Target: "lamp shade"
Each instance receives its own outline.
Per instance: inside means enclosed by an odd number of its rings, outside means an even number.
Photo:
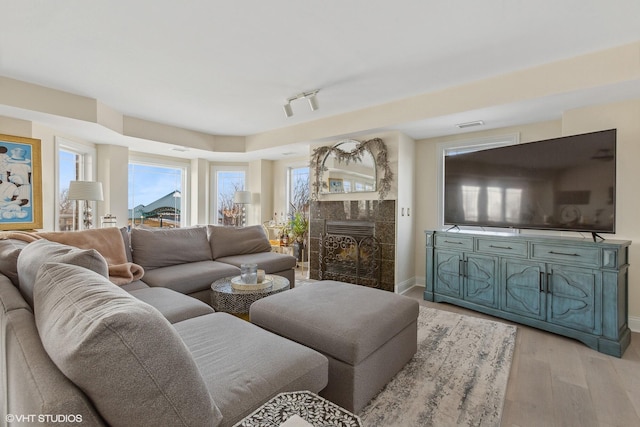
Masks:
[[[73,200],[99,201],[103,201],[103,190],[101,182],[87,181],[70,181],[70,184],[68,194],[68,199]]]
[[[252,200],[252,193],[249,191],[236,191],[234,195],[234,203],[239,204],[250,204]]]

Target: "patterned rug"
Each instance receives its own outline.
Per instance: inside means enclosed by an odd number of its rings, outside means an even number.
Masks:
[[[420,306],[418,322],[418,351],[414,357],[370,403],[359,415],[365,427],[416,426],[499,426],[515,342],[516,327],[496,322]]]

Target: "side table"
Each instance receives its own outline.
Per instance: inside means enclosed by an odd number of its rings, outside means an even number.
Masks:
[[[359,417],[343,408],[309,391],[281,392],[233,427],[278,427],[296,414],[311,426],[320,427],[362,427],[362,423]]]
[[[289,280],[281,276],[275,275],[267,275],[266,278],[272,280],[273,284],[269,288],[254,290],[240,290],[234,289],[231,285],[232,276],[219,279],[214,282],[211,286],[212,291],[211,296],[212,306],[215,311],[225,312],[236,315],[243,318],[248,318],[249,309],[252,303],[264,297],[290,289],[290,285]]]

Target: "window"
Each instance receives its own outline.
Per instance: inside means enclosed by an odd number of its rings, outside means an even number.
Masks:
[[[69,200],[68,198],[69,182],[76,180],[95,180],[95,149],[90,146],[70,141],[62,138],[55,137],[56,156],[56,160],[55,164],[56,170],[55,218],[56,230],[63,231],[80,230],[83,226],[81,215],[82,211],[80,204],[84,202]],[[91,202],[91,209],[95,210],[95,202]]]
[[[518,217],[520,210],[519,204],[521,196],[521,189],[507,189],[504,193],[497,189],[489,188],[486,195],[481,195],[479,187],[465,186],[463,190],[463,205],[465,218],[473,220],[478,218],[478,203],[489,203],[488,213],[494,219],[504,218],[508,221]],[[519,134],[492,137],[438,144],[437,151],[438,183],[438,227],[444,227],[444,159],[446,155],[457,154],[519,143]]]
[[[178,228],[187,221],[188,217],[185,210],[186,202],[185,197],[186,179],[188,166],[184,165],[160,163],[156,161],[133,160],[129,162],[128,175],[128,226],[135,226],[144,225],[149,227],[172,228]]]
[[[288,191],[288,204],[291,215],[294,212],[302,212],[306,214],[308,212],[310,195],[310,176],[309,167],[292,167],[289,168]]]
[[[212,199],[213,203],[212,216],[212,223],[220,225],[237,225],[237,219],[241,212],[241,208],[234,204],[234,196],[236,191],[241,191],[245,190],[246,184],[246,167],[236,166],[214,166],[212,175],[213,183],[212,188],[214,192]]]

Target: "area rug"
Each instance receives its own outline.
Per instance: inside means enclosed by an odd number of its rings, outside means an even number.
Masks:
[[[412,359],[372,401],[359,415],[365,427],[416,426],[499,426],[516,336],[516,327],[501,323],[420,306],[418,322],[418,351]]]

